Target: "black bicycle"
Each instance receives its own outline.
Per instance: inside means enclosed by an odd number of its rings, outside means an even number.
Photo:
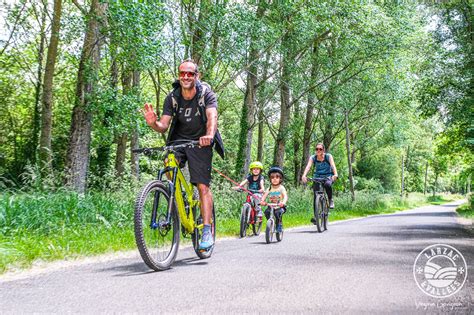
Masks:
[[[324,178],[309,178],[307,179],[313,182],[313,190],[314,194],[313,203],[314,217],[312,221],[316,226],[319,233],[327,229],[329,210],[328,198],[327,198],[324,187],[324,182],[328,179]]]

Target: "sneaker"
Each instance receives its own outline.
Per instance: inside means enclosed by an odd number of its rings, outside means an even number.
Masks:
[[[310,219],[311,223],[316,224],[317,222],[315,218],[313,217]]]
[[[330,209],[334,209],[334,201],[331,199],[329,202],[329,207]]]
[[[199,245],[199,249],[202,250],[208,250],[214,245],[214,241],[211,232],[204,232],[202,236],[201,241]]]
[[[276,231],[277,233],[281,233],[283,229],[282,224],[277,224]]]

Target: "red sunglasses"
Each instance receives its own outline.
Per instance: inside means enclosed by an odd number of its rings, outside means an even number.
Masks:
[[[317,151],[323,151],[325,149],[321,148],[316,148]]]
[[[180,71],[179,74],[180,77],[183,78],[187,76],[190,77],[194,77],[196,74],[196,72],[188,71]]]

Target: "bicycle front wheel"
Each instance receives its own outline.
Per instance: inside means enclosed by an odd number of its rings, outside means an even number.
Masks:
[[[283,230],[280,232],[276,232],[276,238],[278,242],[282,241],[283,237]]]
[[[175,207],[170,205],[170,194],[168,189],[161,181],[155,180],[148,183],[142,190],[137,197],[135,206],[134,223],[134,227],[136,243],[141,256],[147,266],[156,271],[165,270],[169,268],[176,258],[178,250],[180,237],[179,234],[179,221]],[[171,212],[168,216],[169,209]]]
[[[321,233],[322,231],[322,215],[323,207],[322,200],[321,196],[315,193],[314,196],[314,214],[315,224],[317,227],[318,232]]]
[[[275,226],[274,225],[274,220],[270,218],[270,219],[267,220],[266,230],[265,231],[265,235],[266,243],[268,244],[272,242],[273,238],[273,234]]]
[[[324,200],[322,203],[323,207],[322,216],[322,225],[324,230],[327,230],[328,220],[329,209],[328,206],[327,202]]]
[[[240,237],[243,238],[246,236],[247,232],[248,225],[248,221],[247,220],[249,215],[250,209],[250,205],[247,203],[245,203],[242,207],[240,221]]]

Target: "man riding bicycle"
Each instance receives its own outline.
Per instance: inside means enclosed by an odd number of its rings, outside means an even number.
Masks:
[[[215,142],[217,152],[223,157],[223,146],[217,131],[217,102],[216,95],[207,84],[198,80],[199,76],[198,66],[191,60],[184,60],[179,67],[179,79],[173,83],[173,89],[164,101],[163,114],[159,120],[151,105],[145,103],[143,113],[148,125],[157,132],[164,133],[171,127],[168,136],[167,143],[186,140],[199,140],[199,147],[186,148],[176,152],[176,156],[180,163],[180,167],[184,167],[185,163],[189,161],[190,182],[198,187],[201,206],[201,211],[204,227],[199,249],[206,250],[210,249],[214,244],[211,232],[211,222],[213,203],[213,197],[210,188],[212,159],[213,154],[211,145]]]

